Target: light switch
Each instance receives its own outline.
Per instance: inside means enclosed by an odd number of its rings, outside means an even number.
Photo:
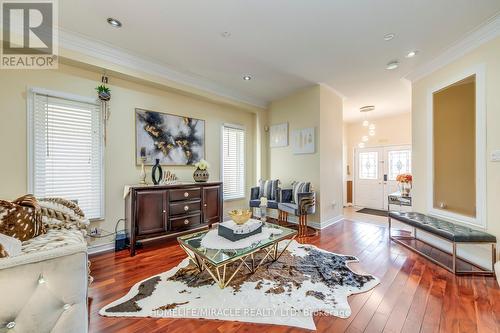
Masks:
[[[492,162],[500,162],[500,150],[495,150],[491,152],[491,158],[490,158]]]

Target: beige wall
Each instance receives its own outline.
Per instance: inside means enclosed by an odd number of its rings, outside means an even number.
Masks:
[[[476,217],[476,180],[475,165],[476,147],[475,118],[476,114],[475,103],[475,81],[459,84],[455,84],[433,94],[433,130],[434,162],[434,207],[439,209],[441,204],[445,204],[445,210],[463,215],[472,217]]]
[[[284,188],[289,187],[292,181],[297,180],[310,181],[317,195],[317,201],[316,214],[310,217],[309,220],[315,222],[315,226],[324,226],[342,214],[342,147],[343,125],[342,119],[343,101],[335,92],[322,85],[316,85],[302,90],[272,103],[269,109],[268,121],[270,125],[288,122],[290,134],[288,147],[269,148],[269,174],[271,178],[280,178]],[[315,127],[315,141],[316,145],[314,154],[294,154],[291,143],[291,132],[295,129],[306,128]]]
[[[246,179],[247,191],[261,172],[260,163],[266,163],[266,153],[259,147],[262,136],[256,138],[257,116],[259,116],[259,132],[263,132],[261,124],[264,113],[245,111],[236,107],[215,103],[124,79],[111,77],[110,87],[112,91],[111,114],[108,130],[108,138],[105,155],[106,213],[105,221],[98,224],[108,231],[113,230],[116,221],[124,216],[123,185],[138,183],[139,169],[135,164],[134,153],[135,149],[134,112],[135,107],[206,119],[206,158],[211,164],[211,180],[218,180],[220,175],[220,141],[221,125],[226,122],[244,125],[247,131],[246,154]],[[0,150],[1,161],[0,166],[0,199],[12,199],[27,192],[26,105],[26,93],[28,85],[89,97],[95,96],[94,88],[99,84],[100,73],[62,64],[59,70],[35,70],[1,71],[0,76],[0,136],[2,143]],[[166,167],[183,180],[188,181],[192,180],[193,167]],[[247,207],[247,199],[225,203],[225,210],[234,207]]]
[[[283,188],[290,188],[293,181],[310,181],[319,198],[320,173],[319,154],[320,145],[319,141],[320,105],[320,88],[318,84],[295,93],[282,99],[272,102],[269,108],[268,121],[270,125],[287,122],[289,127],[289,145],[285,147],[269,148],[268,152],[269,170],[269,174],[270,178],[280,180]],[[291,142],[291,134],[294,129],[313,127],[315,128],[315,141],[316,145],[314,154],[304,154],[294,155]],[[317,208],[317,214],[310,217],[310,221],[320,222],[319,211]]]
[[[397,145],[410,145],[412,140],[411,131],[411,113],[404,113],[394,116],[372,119],[369,118],[370,122],[376,124],[376,132],[375,136],[371,137],[366,144],[366,147]],[[368,134],[368,129],[362,126],[362,121],[352,123],[347,123],[345,126],[345,143],[347,160],[347,164],[344,169],[345,174],[348,166],[351,174],[345,175],[347,180],[352,180],[354,177],[354,150],[361,141],[361,137]]]
[[[485,159],[486,163],[486,169],[487,195],[486,199],[487,209],[487,230],[500,238],[500,163],[490,161],[488,157],[493,150],[500,149],[500,38],[496,38],[437,71],[414,83],[412,89],[412,125],[414,189],[414,210],[425,212],[432,207],[427,207],[430,190],[427,186],[427,161],[428,154],[427,147],[427,139],[430,133],[427,124],[427,104],[428,92],[435,87],[459,75],[470,68],[484,63],[486,74],[486,107],[487,129],[486,134],[487,142]]]
[[[343,179],[342,175],[343,165],[343,100],[336,93],[325,86],[321,85],[320,88],[320,173],[321,187],[320,210],[322,224],[326,224],[342,215],[343,199]]]

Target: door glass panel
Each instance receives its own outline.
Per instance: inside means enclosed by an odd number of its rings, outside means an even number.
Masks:
[[[369,180],[378,179],[378,152],[360,152],[359,155],[359,179]]]
[[[395,151],[388,151],[388,180],[394,181],[399,174],[407,173],[411,173],[411,150],[399,150]]]

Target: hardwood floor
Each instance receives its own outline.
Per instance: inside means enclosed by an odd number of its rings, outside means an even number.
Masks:
[[[329,316],[315,317],[317,332],[500,332],[500,290],[494,277],[456,276],[403,247],[388,240],[387,228],[379,225],[344,220],[323,230],[319,235],[306,241],[324,249],[338,253],[356,255],[361,262],[349,265],[354,271],[371,273],[380,278],[381,283],[370,291],[349,297],[352,314],[347,320]],[[127,293],[132,285],[150,276],[169,270],[178,264],[186,256],[175,241],[149,244],[131,259],[127,251],[99,254],[91,258],[94,281],[88,294],[92,299],[90,310],[90,332],[288,332],[306,332],[306,330],[290,327],[209,320],[130,318],[108,318],[99,316],[98,311],[101,307]]]

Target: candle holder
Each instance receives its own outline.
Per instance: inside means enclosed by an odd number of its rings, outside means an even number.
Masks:
[[[144,156],[145,157],[141,157],[141,167],[140,180],[140,184],[143,185],[147,185],[146,178],[146,174],[145,167],[146,157]]]

